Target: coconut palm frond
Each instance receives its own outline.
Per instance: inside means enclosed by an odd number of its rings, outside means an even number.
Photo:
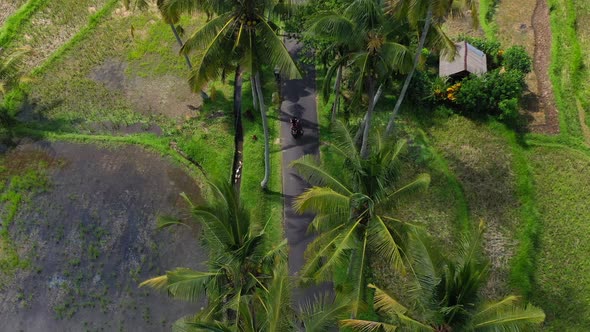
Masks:
[[[304,177],[310,184],[329,188],[338,193],[344,195],[350,195],[352,194],[343,180],[335,176],[318,164],[315,157],[312,155],[306,155],[292,162],[289,166],[296,169],[300,175]]]
[[[435,330],[432,326],[423,323],[410,317],[400,313],[396,315],[398,320],[399,320],[401,326],[404,326],[408,331],[423,332],[434,332]]]
[[[262,258],[264,261],[268,261],[270,263],[276,259],[276,257],[281,257],[279,258],[286,259],[287,257],[287,253],[288,241],[289,240],[285,239],[278,244],[274,244],[267,252],[265,252]]]
[[[471,324],[475,331],[489,332],[512,331],[516,332],[528,330],[532,326],[542,323],[545,319],[545,314],[543,310],[532,305],[521,305],[519,297],[513,296],[509,296],[501,301],[484,305],[483,309],[473,316]]]
[[[212,12],[219,8],[214,8],[218,2],[221,6],[226,1],[202,0],[197,1],[189,0],[158,0],[158,6],[161,12],[167,14],[165,16],[177,18],[173,22],[177,22],[180,15],[184,13],[189,14],[203,13],[208,11]],[[217,13],[221,13],[223,11],[216,11]]]
[[[361,311],[368,307],[365,301],[366,285],[365,275],[368,262],[368,232],[364,232],[364,235],[355,249],[351,254],[350,265],[351,266],[349,276],[352,282],[351,303],[350,305],[352,318],[356,318]]]
[[[182,325],[187,326],[183,329],[179,329],[176,325],[173,331],[185,332],[191,332],[196,331],[203,332],[201,331],[220,332],[233,332],[234,330],[225,324],[218,321],[212,322],[187,322]]]
[[[295,199],[294,207],[297,212],[311,211],[312,212],[324,214],[338,214],[344,216],[348,216],[350,205],[350,198],[335,191],[330,188],[322,187],[312,187],[305,191]]]
[[[354,0],[344,11],[344,16],[351,18],[352,21],[356,23],[357,28],[364,30],[368,30],[380,27],[383,17],[383,7],[379,1],[369,0]]]
[[[176,11],[185,13],[189,14],[201,12],[211,11],[214,13],[219,14],[224,13],[233,9],[234,3],[231,1],[205,0],[193,1],[195,0],[159,0],[164,2],[163,6],[168,7],[175,8]]]
[[[207,23],[191,35],[185,42],[181,49],[181,53],[188,54],[195,51],[199,52],[198,61],[195,63],[189,79],[193,90],[198,91],[209,81],[218,78],[221,74],[222,70],[232,58],[231,44],[226,37],[233,32],[232,27],[234,23],[234,17],[228,13],[217,17]]]
[[[368,233],[371,237],[370,246],[375,253],[396,270],[404,273],[406,269],[405,268],[399,241],[395,239],[393,234],[390,231],[383,220],[380,216],[376,216],[370,221]]]
[[[175,217],[169,216],[158,216],[157,219],[157,228],[161,229],[166,228],[172,226],[180,225],[184,226],[189,227],[187,223],[186,222]]]
[[[388,313],[404,314],[409,310],[398,302],[394,297],[384,290],[372,284],[369,284],[368,288],[371,288],[375,290],[374,304],[377,311]]]
[[[154,277],[140,283],[139,287],[143,287],[145,286],[150,287],[156,289],[161,289],[167,287],[169,284],[168,279],[169,278],[165,275],[162,276]]]
[[[336,152],[345,159],[348,164],[347,167],[351,168],[354,173],[362,172],[362,167],[360,152],[357,146],[354,141],[354,138],[351,133],[346,126],[342,121],[338,120],[333,127],[333,131],[335,136],[334,141],[329,143],[331,148],[335,149],[335,153]]]
[[[189,315],[181,318],[174,322],[172,326],[172,331],[175,332],[201,332],[202,330],[192,324],[196,323],[195,322],[199,321],[198,316],[199,315]]]
[[[307,301],[300,306],[301,320],[306,332],[320,332],[327,331],[336,325],[339,320],[344,318],[350,309],[350,300],[342,296],[335,296],[332,294],[327,293],[314,297],[314,301]]]
[[[440,53],[448,59],[450,60],[454,59],[457,53],[457,48],[454,41],[448,37],[448,36],[440,26],[434,26],[430,35],[429,40],[429,44],[434,48],[440,50]]]
[[[193,216],[205,227],[208,234],[210,238],[213,237],[217,243],[228,245],[233,245],[237,243],[234,238],[230,228],[225,221],[221,219],[216,215],[208,210],[207,207],[199,208],[200,207],[195,207],[192,212]]]
[[[324,233],[333,230],[334,228],[347,222],[349,216],[342,213],[324,213],[320,214],[316,214],[316,215],[308,227],[308,233],[310,234],[314,232],[319,233]]]
[[[418,176],[415,180],[387,194],[383,199],[379,201],[379,205],[384,207],[391,206],[399,199],[404,196],[414,194],[415,192],[424,190],[429,187],[430,181],[430,174],[424,173]]]
[[[261,22],[259,23],[260,28],[257,35],[259,38],[258,46],[262,52],[259,54],[264,54],[264,58],[267,59],[269,65],[279,70],[282,76],[288,79],[300,79],[302,76],[299,68],[289,53],[281,39],[271,27],[264,17],[258,16]]]
[[[421,303],[428,303],[441,279],[439,275],[439,267],[445,264],[437,250],[429,250],[430,243],[423,233],[415,231],[410,233],[407,251],[411,261],[411,270],[416,281],[413,285],[409,287],[409,292],[416,302]],[[425,306],[429,308],[431,306]]]
[[[293,315],[290,296],[291,290],[287,265],[284,263],[279,263],[273,270],[273,277],[267,291],[264,296],[266,312],[266,322],[268,331],[287,331]]]
[[[305,251],[305,256],[306,261],[316,260],[312,263],[310,263],[310,268],[319,268],[321,265],[323,257],[328,256],[333,250],[334,246],[339,240],[342,230],[346,229],[346,224],[341,224],[328,231],[322,233],[315,237],[313,241],[309,243]]]
[[[393,42],[385,42],[381,47],[380,51],[382,59],[388,59],[385,63],[391,66],[391,71],[395,70],[396,71],[402,73],[406,73],[410,71],[412,67],[413,61],[413,55],[409,48],[405,45]]]
[[[340,326],[353,329],[354,331],[365,332],[378,332],[376,331],[394,332],[397,330],[397,326],[392,324],[380,322],[366,320],[354,319],[346,319],[340,321]]]
[[[168,285],[166,287],[170,295],[175,298],[191,302],[199,300],[204,293],[206,288],[206,283],[212,278],[216,277],[219,273],[209,272],[202,272],[184,268],[178,268],[174,270],[167,272],[166,276]]]
[[[351,40],[351,36],[355,35],[358,31],[355,27],[354,22],[341,14],[334,12],[320,12],[313,17],[310,25],[306,32],[306,33],[314,36],[324,37],[336,42],[338,44],[348,44]]]
[[[355,232],[360,224],[360,220],[341,229],[340,234],[333,237],[331,241],[325,244],[320,251],[312,252],[306,251],[306,254],[311,254],[301,271],[300,274],[305,277],[314,277],[318,283],[319,282],[328,281],[332,279],[332,273],[333,269],[346,261],[347,251],[358,248],[358,243],[355,239]]]
[[[364,50],[355,53],[351,57],[352,62],[356,68],[354,80],[353,85],[356,95],[360,97],[363,94],[365,85],[366,77],[368,77],[371,68],[370,64],[371,60],[370,53]]]

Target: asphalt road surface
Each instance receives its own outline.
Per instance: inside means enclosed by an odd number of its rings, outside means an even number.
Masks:
[[[314,218],[313,214],[298,215],[291,206],[295,198],[310,186],[306,181],[299,176],[295,170],[288,166],[291,162],[307,154],[311,154],[319,157],[319,144],[318,117],[316,108],[315,71],[313,66],[304,65],[302,69],[304,73],[302,79],[290,80],[283,81],[281,86],[282,100],[280,117],[281,125],[282,160],[285,232],[288,240],[289,248],[289,270],[291,275],[296,275],[304,263],[304,253],[307,246],[314,238],[313,234],[307,234],[308,225]],[[300,303],[313,300],[314,296],[331,291],[331,283],[303,289],[294,289],[294,299],[296,303]],[[303,125],[304,135],[296,139],[290,134],[290,118],[294,116],[298,117]],[[292,39],[286,39],[285,44],[292,56],[297,59],[303,45]]]

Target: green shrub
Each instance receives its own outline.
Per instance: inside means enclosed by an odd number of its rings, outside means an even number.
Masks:
[[[426,72],[417,70],[414,75],[409,85],[407,94],[408,100],[415,104],[424,104],[424,101],[428,99],[432,94],[434,82],[436,82],[437,76],[433,77]]]
[[[502,65],[508,70],[517,70],[525,74],[530,72],[532,69],[532,62],[531,58],[527,53],[524,47],[516,45],[511,47],[504,52],[502,58]]]
[[[509,121],[514,120],[518,117],[519,104],[519,100],[517,98],[513,98],[509,99],[501,100],[498,106],[501,113],[498,117],[499,120]]]
[[[441,106],[436,107],[433,112],[433,117],[435,118],[444,119],[450,117],[453,113],[454,115],[454,111],[453,109],[443,105],[439,105]]]
[[[466,113],[473,115],[488,115],[497,116],[505,120],[512,119],[516,116],[518,107],[518,102],[522,93],[524,85],[524,77],[521,72],[514,70],[503,71],[495,70],[481,76],[482,77],[471,76],[463,80],[462,85],[457,95],[456,103],[461,106]]]

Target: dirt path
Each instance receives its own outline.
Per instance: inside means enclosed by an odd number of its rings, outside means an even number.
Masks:
[[[549,12],[547,5],[547,0],[538,0],[532,18],[532,24],[534,32],[535,45],[534,58],[534,70],[537,80],[537,86],[538,94],[533,102],[537,104],[532,106],[544,115],[544,120],[539,120],[537,124],[530,125],[530,130],[536,133],[551,134],[559,134],[559,121],[558,112],[555,106],[555,102],[552,85],[549,75],[549,69],[551,58],[551,36]]]

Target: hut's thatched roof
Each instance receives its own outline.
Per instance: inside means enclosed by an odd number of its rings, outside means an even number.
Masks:
[[[446,55],[441,55],[439,63],[439,76],[467,75],[470,73],[480,75],[487,72],[487,62],[485,53],[464,41],[459,43],[455,44],[457,50],[455,58],[453,60],[449,60]]]

